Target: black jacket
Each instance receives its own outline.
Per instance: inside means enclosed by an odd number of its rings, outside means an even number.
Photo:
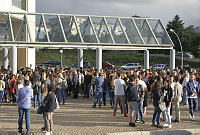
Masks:
[[[163,93],[167,92],[166,93],[166,94],[163,100],[165,103],[167,107],[171,101],[172,103],[172,100],[173,92],[171,88],[169,88],[167,89],[163,87],[162,90]]]
[[[152,89],[153,99],[153,105],[155,106],[159,106],[160,102],[161,95],[161,91],[155,87]]]
[[[133,101],[139,102],[138,94],[138,90],[137,90],[135,85],[134,84],[130,84],[126,90],[126,98],[128,102]],[[140,86],[139,87],[140,89]]]

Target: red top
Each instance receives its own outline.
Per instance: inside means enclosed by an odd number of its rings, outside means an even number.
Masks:
[[[14,79],[13,78],[10,82],[10,91],[11,93],[15,93],[14,86],[16,80]]]

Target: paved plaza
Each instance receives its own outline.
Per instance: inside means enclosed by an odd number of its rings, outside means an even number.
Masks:
[[[153,114],[153,107],[151,102],[149,102],[149,106],[147,110],[147,115],[145,118],[146,123],[144,124],[141,123],[137,124],[137,127],[128,127],[128,118],[123,116],[118,108],[116,117],[113,117],[113,109],[109,105],[109,98],[107,101],[107,105],[100,108],[92,108],[93,103],[93,99],[86,99],[81,97],[78,99],[71,99],[71,97],[67,97],[67,101],[65,105],[60,105],[61,108],[59,110],[55,110],[54,115],[54,123],[53,134],[70,134],[68,135],[75,134],[104,134],[122,132],[144,131],[155,130],[160,130],[151,126],[151,121]],[[0,110],[0,135],[8,134],[12,135],[13,134],[17,134],[18,120],[18,112],[16,104],[2,103],[4,108]],[[195,111],[196,121],[191,121],[191,118],[189,116],[189,106],[181,106],[181,123],[172,123],[172,129],[164,129],[164,130],[187,129],[195,129],[199,128],[200,122],[200,110]],[[31,129],[33,134],[45,134],[39,130],[43,127],[43,120],[42,115],[36,113],[32,106],[31,111]],[[23,125],[25,130],[25,122]],[[161,123],[164,124],[163,120]]]

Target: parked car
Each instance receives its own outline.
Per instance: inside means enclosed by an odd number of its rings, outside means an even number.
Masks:
[[[83,68],[90,68],[91,65],[90,62],[84,61],[83,64]],[[72,64],[73,69],[74,68],[78,68],[78,63],[74,63],[76,64]]]
[[[129,63],[125,65],[120,67],[122,70],[129,69],[134,69],[141,68],[141,65],[138,63]]]
[[[183,57],[190,58],[194,58],[194,56],[189,52],[183,52]],[[180,56],[182,56],[182,53],[181,52],[177,52],[176,56],[182,57]]]
[[[162,70],[162,69],[166,68],[166,64],[156,64],[154,65],[149,68],[154,68],[158,70]]]
[[[54,60],[50,60],[50,61],[43,63],[40,64],[40,66],[43,66],[48,67],[46,66],[53,67],[60,67],[61,66],[61,62],[59,61]]]
[[[103,69],[108,68],[114,68],[116,67],[108,62],[102,62],[102,67]]]

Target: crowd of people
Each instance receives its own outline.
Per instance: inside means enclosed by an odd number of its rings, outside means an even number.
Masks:
[[[106,100],[109,99],[110,106],[113,108],[113,116],[116,116],[118,105],[124,117],[129,117],[129,126],[134,127],[139,122],[145,123],[145,118],[149,102],[152,101],[154,108],[154,112],[152,118],[152,126],[159,128],[167,127],[172,128],[172,115],[173,109],[175,109],[174,122],[178,123],[181,121],[180,112],[180,104],[189,105],[189,111],[191,120],[195,121],[194,111],[200,107],[198,101],[199,95],[200,72],[187,66],[185,69],[177,68],[172,71],[168,69],[157,70],[155,69],[133,69],[127,72],[118,69],[106,70],[101,69],[99,73],[93,68],[88,70],[84,70],[81,68],[77,70],[73,70],[70,68],[57,68],[51,69],[50,67],[44,68],[36,67],[34,71],[29,68],[22,68],[16,72],[18,74],[12,74],[10,68],[7,69],[1,68],[0,82],[0,108],[3,108],[1,102],[9,102],[14,104],[18,103],[19,119],[18,123],[19,125],[18,132],[22,133],[23,114],[25,113],[27,132],[31,132],[30,125],[30,116],[31,98],[33,98],[33,106],[36,111],[37,109],[37,105],[43,107],[44,126],[41,130],[48,131],[52,131],[53,121],[53,113],[57,98],[59,104],[66,104],[66,97],[69,96],[76,99],[83,95],[81,98],[92,98],[94,102],[92,107],[96,108],[98,102],[99,109],[106,104]],[[165,123],[161,125],[160,120],[163,115]]]

